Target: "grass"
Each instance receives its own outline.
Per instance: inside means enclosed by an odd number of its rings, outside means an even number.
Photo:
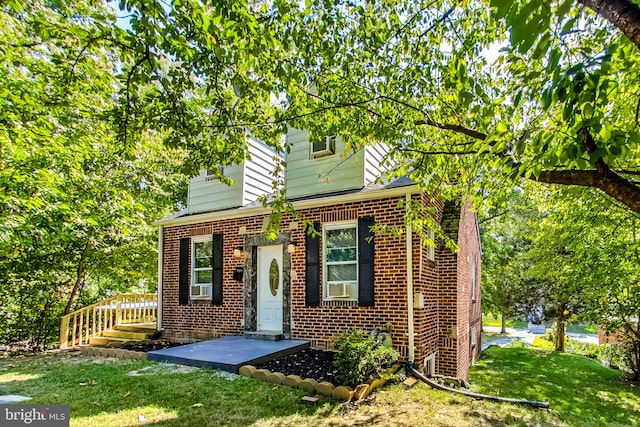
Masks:
[[[620,372],[604,367],[596,361],[580,356],[547,351],[511,348],[491,348],[486,351],[486,356],[472,367],[471,376],[475,391],[483,393],[542,401],[549,401],[558,421],[569,425],[590,426],[629,426],[640,425],[640,391],[633,385],[618,380]]]
[[[587,324],[571,324],[566,327],[566,332],[577,333],[592,334],[596,334],[598,333],[598,329],[597,325]]]
[[[21,394],[33,397],[29,403],[70,403],[72,426],[126,426],[151,424],[159,426],[274,426],[289,425],[312,426],[389,425],[491,426],[502,425],[528,426],[603,425],[640,425],[640,395],[636,389],[617,381],[618,372],[607,369],[586,358],[528,350],[494,348],[471,369],[471,381],[475,391],[551,402],[552,410],[547,411],[485,401],[475,401],[466,397],[430,389],[427,385],[421,383],[407,391],[402,384],[389,385],[376,392],[374,399],[362,404],[350,404],[323,398],[315,405],[301,403],[304,392],[244,378],[230,379],[213,371],[138,361],[92,358],[67,353],[0,360],[0,394]]]
[[[587,324],[571,324],[566,327],[566,332],[577,333],[596,334],[598,333],[598,329],[597,325]],[[483,325],[499,327],[501,326],[501,319],[498,315],[497,317],[489,313],[490,314],[483,314],[482,319]],[[525,321],[511,319],[507,319],[505,323],[507,328],[526,329],[529,324]],[[551,329],[547,327],[547,331],[551,331]]]
[[[168,365],[161,365],[143,361],[123,361],[109,359],[61,356],[23,358],[4,363],[0,369],[0,394],[19,394],[32,397],[31,403],[54,404],[70,404],[71,426],[115,426],[154,423],[165,426],[248,425],[274,417],[283,418],[298,415],[312,418],[323,415],[331,405],[308,406],[299,401],[305,393],[286,387],[277,387],[242,377],[232,381],[209,370],[197,370],[184,367],[175,369]],[[136,376],[129,375],[133,371],[141,374]]]
[[[483,325],[488,326],[492,326],[501,327],[501,320],[500,316],[495,317],[491,314],[483,314],[482,321]],[[515,320],[511,319],[506,319],[506,327],[512,328],[516,328],[520,329],[527,328],[528,325],[526,321]]]

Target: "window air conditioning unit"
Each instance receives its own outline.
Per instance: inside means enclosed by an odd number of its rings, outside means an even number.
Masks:
[[[349,296],[348,293],[347,284],[343,283],[328,283],[327,296],[333,298],[344,298]]]
[[[216,181],[219,179],[214,170],[207,169],[205,172],[205,181],[208,182]],[[218,170],[220,174],[224,174],[224,167],[220,165],[217,169]]]
[[[194,285],[192,288],[191,293],[192,291],[192,296],[196,298],[204,298],[209,297],[209,292],[210,288],[209,286]]]
[[[335,148],[336,136],[330,134],[319,140],[312,143],[312,151],[311,155],[312,159],[319,158],[335,154]]]

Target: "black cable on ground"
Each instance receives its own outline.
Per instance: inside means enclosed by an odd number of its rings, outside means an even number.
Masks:
[[[406,366],[409,373],[436,389],[442,390],[467,396],[476,399],[486,400],[500,402],[510,403],[528,406],[541,409],[549,409],[549,402],[531,401],[522,399],[508,398],[501,397],[482,394],[461,390],[459,390],[436,383],[432,381],[414,368],[411,362],[407,362]]]

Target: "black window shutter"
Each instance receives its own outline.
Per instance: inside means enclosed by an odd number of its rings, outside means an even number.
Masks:
[[[316,307],[320,305],[320,241],[319,236],[314,236],[307,233],[305,244],[306,251],[305,272],[305,305],[307,306]],[[314,223],[313,225],[316,232],[320,232],[320,223]]]
[[[373,233],[370,229],[375,223],[373,217],[363,217],[358,220],[358,249],[359,253],[358,278],[358,302],[359,306],[374,306],[374,242]]]
[[[189,256],[191,248],[190,238],[182,238],[180,241],[179,266],[179,305],[188,305],[190,291],[189,281],[189,270],[190,272]]]
[[[212,265],[212,305],[222,305],[223,299],[223,234],[213,234]]]

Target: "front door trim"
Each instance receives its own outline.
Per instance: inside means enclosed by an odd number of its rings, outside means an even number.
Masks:
[[[291,265],[290,256],[287,252],[287,246],[291,241],[291,234],[288,232],[281,232],[275,240],[268,240],[262,235],[249,236],[245,237],[244,249],[249,255],[246,260],[245,265],[245,273],[243,278],[244,284],[244,331],[258,331],[258,287],[257,276],[258,246],[282,245],[283,256],[282,257],[282,289],[283,319],[282,332],[285,339],[291,339]]]
[[[282,262],[284,254],[282,245],[257,246],[258,255],[257,260],[257,290],[258,296],[257,301],[258,331],[274,331],[282,333],[282,325],[283,303],[282,292]]]

